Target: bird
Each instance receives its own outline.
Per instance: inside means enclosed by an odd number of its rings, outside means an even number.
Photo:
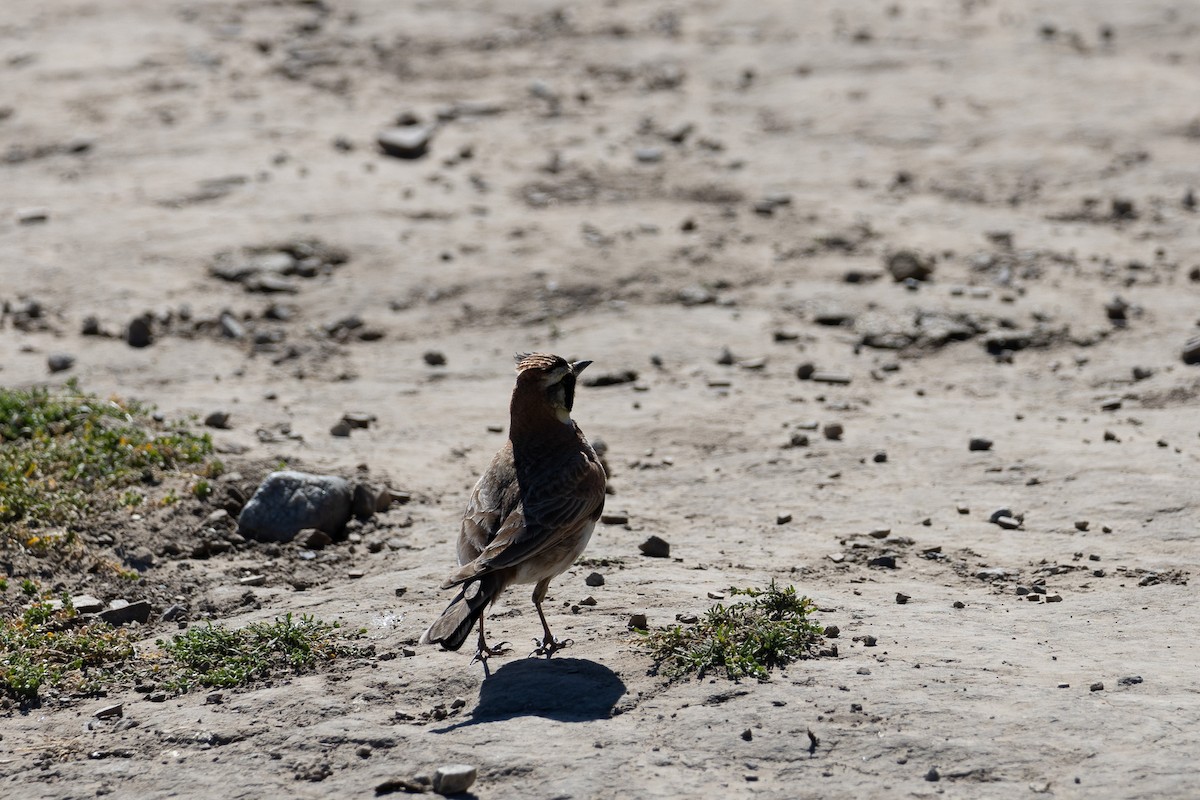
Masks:
[[[509,436],[473,488],[467,504],[457,542],[458,566],[441,585],[442,590],[458,587],[458,594],[421,637],[422,644],[438,644],[446,650],[459,650],[477,622],[479,631],[475,661],[505,652],[506,642],[490,648],[484,634],[484,612],[511,584],[534,584],[532,598],[545,634],[531,655],[550,656],[571,642],[556,640],[541,609],[551,580],[568,569],[584,551],[604,507],[607,476],[600,458],[571,416],[578,376],[592,361],[569,361],[556,355],[536,352],[516,354],[516,383],[511,397]]]

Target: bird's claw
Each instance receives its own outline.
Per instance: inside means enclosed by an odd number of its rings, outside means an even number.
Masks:
[[[490,656],[499,655],[510,652],[512,648],[506,646],[512,643],[505,641],[497,645],[491,647],[487,646],[482,646],[478,648],[471,663],[477,662],[485,663]]]
[[[557,640],[552,637],[548,637],[543,640],[534,639],[535,650],[530,653],[530,657],[539,656],[544,656],[549,659],[553,654],[559,650],[570,646],[574,644],[572,639]]]

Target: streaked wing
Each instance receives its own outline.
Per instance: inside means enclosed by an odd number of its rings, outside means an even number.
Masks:
[[[584,459],[552,491],[540,491],[531,504],[518,506],[507,516],[491,541],[473,562],[465,565],[450,577],[448,584],[458,583],[484,573],[513,566],[579,534],[588,522],[599,517],[604,504],[606,479],[603,469],[596,460]]]
[[[489,569],[501,569],[517,564],[558,543],[562,538],[576,535],[588,521],[598,518],[604,504],[605,475],[598,462],[586,459],[563,486],[552,491],[541,491],[532,501],[528,499],[504,525],[481,555],[479,561]]]
[[[520,496],[513,465],[511,447],[507,445],[497,453],[489,467],[474,487],[466,508],[458,541],[459,564],[466,564],[475,560],[495,537],[515,510],[519,510]]]

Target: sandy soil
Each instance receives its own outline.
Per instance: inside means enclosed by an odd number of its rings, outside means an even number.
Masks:
[[[7,4],[0,22],[0,282],[0,381],[17,386],[77,377],[87,390],[148,400],[169,413],[230,412],[230,427],[213,435],[243,482],[282,460],[350,477],[361,472],[414,496],[309,563],[293,548],[238,548],[204,560],[166,552],[161,543],[197,535],[197,516],[106,520],[99,545],[144,567],[142,591],[160,610],[180,593],[194,615],[237,624],[302,611],[365,629],[375,654],[279,685],[229,693],[216,705],[202,691],[156,704],[130,689],[122,720],[90,719],[109,698],[0,713],[0,794],[11,798],[367,796],[380,784],[460,761],[478,766],[477,797],[1193,797],[1200,749],[1199,606],[1189,582],[1200,565],[1200,370],[1180,357],[1200,321],[1200,106],[1200,5],[1183,2],[757,2],[559,4],[116,0]],[[551,661],[498,657],[489,677],[468,656],[414,645],[447,598],[440,590],[468,489],[502,440],[515,351],[536,348],[595,361],[594,374],[636,370],[636,382],[580,390],[575,419],[607,445],[622,525],[600,526],[582,563],[551,586],[551,626],[576,645]],[[797,663],[768,682],[663,682],[625,626],[634,612],[660,627],[711,604],[707,593],[776,578],[817,599],[822,623],[841,627],[837,657]],[[225,280],[213,274],[281,245],[317,242],[311,277]],[[405,160],[381,154],[374,138],[401,117],[436,126],[427,155]],[[527,596],[514,590],[494,609],[489,630],[519,644],[540,631]],[[934,272],[911,286],[891,280],[888,258],[907,249]],[[375,414],[373,427],[333,438],[328,429],[348,410]],[[125,327],[149,311],[154,344],[130,348]],[[670,541],[672,559],[645,559],[636,547],[651,533]],[[1015,531],[988,522],[1001,507],[1025,516]],[[803,363],[851,382],[798,380]],[[64,352],[77,362],[50,376],[46,359]],[[176,626],[152,620],[145,647]],[[269,580],[248,591],[237,578],[254,570]],[[89,315],[108,336],[81,335]]]

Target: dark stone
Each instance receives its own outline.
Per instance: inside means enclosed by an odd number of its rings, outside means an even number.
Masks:
[[[1181,354],[1182,359],[1185,364],[1200,364],[1200,336],[1195,336],[1186,341]]]
[[[1121,686],[1130,686],[1140,684],[1144,681],[1141,676],[1127,676],[1119,679],[1118,684]]]
[[[99,618],[111,625],[118,626],[134,622],[145,623],[148,619],[152,609],[151,604],[144,600],[117,606],[115,600],[113,606],[99,613]]]
[[[381,501],[381,495],[387,495],[390,501],[390,495],[386,489],[380,490],[367,483],[359,482],[354,485],[352,500],[352,512],[354,517],[364,521],[375,515],[379,509]]]
[[[668,542],[658,536],[652,535],[644,542],[639,546],[639,550],[647,557],[660,558],[666,558],[670,556],[670,546]]]
[[[584,380],[583,384],[588,387],[601,387],[625,384],[635,382],[638,378],[638,373],[630,368],[613,372],[604,373],[590,377]]]
[[[290,542],[299,531],[305,528],[316,528],[330,534],[339,533],[351,516],[352,490],[348,482],[340,477],[308,474],[294,471],[282,471],[269,474],[242,510],[238,518],[239,532],[248,537],[262,541]]]
[[[629,523],[629,517],[627,513],[619,511],[610,511],[602,514],[601,518],[601,522],[605,524],[618,525],[624,525]]]
[[[426,351],[423,355],[424,363],[430,366],[444,366],[448,363],[446,357],[441,351],[434,351]]]
[[[153,334],[149,319],[144,316],[133,318],[128,325],[126,332],[126,341],[131,347],[142,348],[149,346],[153,343]]]
[[[992,440],[982,437],[972,437],[969,441],[968,447],[969,451],[986,451],[991,450],[993,444]]]
[[[873,558],[868,561],[868,566],[873,567],[889,568],[893,569],[897,567],[895,555],[882,555],[877,557]]]
[[[586,585],[593,587],[603,586],[605,583],[605,577],[601,574],[597,572],[591,572],[585,579]]]
[[[931,277],[933,270],[933,263],[931,259],[913,250],[901,250],[886,256],[885,266],[896,282],[903,282],[909,280],[924,281]]]
[[[75,363],[75,356],[63,353],[58,353],[49,355],[47,362],[48,369],[52,373],[57,373],[71,369]]]
[[[320,550],[331,544],[333,540],[331,536],[323,531],[314,528],[302,531],[296,536],[295,541],[298,545],[304,548],[314,550]]]
[[[207,415],[204,420],[204,424],[208,427],[219,429],[228,429],[230,414],[223,410],[218,410]]]

